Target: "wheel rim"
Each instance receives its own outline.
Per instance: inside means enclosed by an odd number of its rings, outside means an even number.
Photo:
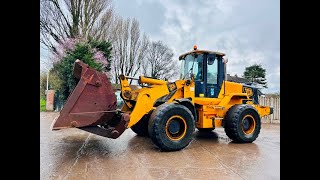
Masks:
[[[169,118],[166,124],[166,134],[169,139],[174,140],[179,140],[183,138],[185,136],[187,127],[185,119],[180,116],[176,115],[177,116],[171,116],[173,117]]]
[[[249,135],[253,133],[255,129],[256,123],[256,122],[254,117],[250,115],[246,115],[242,120],[241,125],[242,131],[247,135]]]

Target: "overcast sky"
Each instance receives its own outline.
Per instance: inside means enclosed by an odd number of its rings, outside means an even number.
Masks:
[[[175,58],[178,58],[179,54],[192,50],[194,44],[198,45],[198,49],[204,49],[223,52],[229,60],[227,67],[228,73],[232,75],[236,74],[241,76],[246,67],[258,63],[262,64],[262,67],[266,69],[268,84],[269,88],[263,91],[264,93],[280,91],[280,5],[279,0],[177,0],[173,1],[167,0],[114,0],[113,4],[116,13],[123,17],[134,17],[138,19],[142,31],[149,35],[152,40],[161,40],[174,50]]]

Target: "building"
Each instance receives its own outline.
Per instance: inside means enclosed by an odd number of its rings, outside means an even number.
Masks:
[[[229,74],[227,74],[227,76],[226,80],[231,82],[242,83],[250,83],[246,78],[238,77],[237,75],[233,76],[232,76]]]

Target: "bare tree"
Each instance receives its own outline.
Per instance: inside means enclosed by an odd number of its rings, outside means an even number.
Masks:
[[[111,0],[41,0],[40,5],[40,43],[50,51],[54,53],[56,52],[55,45],[66,38],[73,38],[78,37],[87,38],[89,35],[97,39],[103,38],[108,40],[109,36],[110,25],[112,21],[112,17],[113,11],[111,5]]]
[[[147,53],[146,60],[143,64],[143,69],[142,71],[145,76],[149,76],[154,78],[163,79],[167,79],[167,80],[175,76],[176,76],[178,70],[177,66],[177,62],[172,59],[174,54],[173,53],[172,49],[171,49],[160,41],[156,41],[158,42],[153,42],[149,45]]]
[[[148,37],[145,34],[141,35],[139,26],[139,22],[135,19],[131,20],[131,19],[124,19],[120,17],[117,17],[113,28],[113,36],[112,40],[113,46],[113,71],[112,69],[114,83],[118,83],[119,82],[118,78],[121,73],[125,75],[134,77],[139,71],[144,58],[145,58],[146,51],[149,43]],[[132,81],[131,79],[130,85]]]

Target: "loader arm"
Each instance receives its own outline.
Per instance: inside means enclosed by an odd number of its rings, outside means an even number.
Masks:
[[[129,112],[130,116],[130,119],[127,128],[129,128],[134,125],[146,114],[153,110],[154,104],[158,99],[164,96],[169,94],[168,82],[161,80],[154,79],[141,76],[139,78],[139,82],[141,83],[145,83],[152,84],[148,87],[135,90],[133,90],[130,88],[128,80],[124,75],[120,75],[119,80],[120,78],[121,88],[121,96],[125,103],[125,105],[122,109],[122,111]]]

